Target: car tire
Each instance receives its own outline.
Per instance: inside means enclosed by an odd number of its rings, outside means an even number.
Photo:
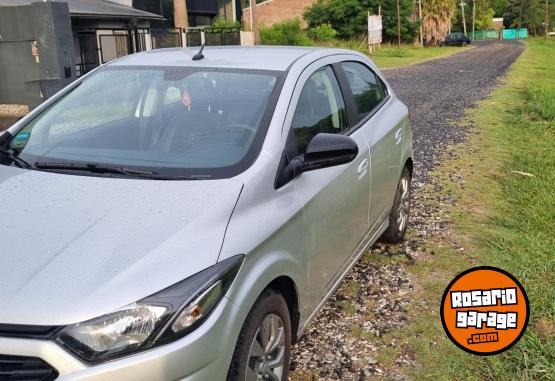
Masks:
[[[277,380],[286,381],[288,378],[291,349],[291,324],[289,310],[284,298],[281,294],[272,289],[267,289],[262,293],[249,313],[240,333],[226,381],[244,381],[252,379],[259,379],[258,374],[262,380]]]
[[[410,212],[411,186],[411,174],[408,168],[404,167],[396,190],[394,202],[389,217],[389,225],[382,237],[383,241],[390,243],[398,243],[403,241],[409,220]]]

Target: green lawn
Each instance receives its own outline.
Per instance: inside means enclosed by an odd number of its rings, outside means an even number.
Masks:
[[[423,48],[413,47],[403,47],[399,48],[386,46],[375,50],[373,54],[369,55],[379,68],[391,68],[404,66],[419,63],[433,59],[445,57],[472,48],[472,46],[462,47],[427,47]]]
[[[448,207],[450,232],[446,238],[432,240],[426,249],[433,257],[408,268],[416,275],[421,300],[427,300],[430,304],[415,306],[410,312],[413,325],[394,335],[409,342],[423,368],[408,368],[404,370],[415,379],[528,380],[555,380],[555,66],[555,40],[529,39],[526,50],[509,72],[505,83],[468,115],[468,122],[475,126],[469,143],[453,149],[462,156],[447,161],[435,174],[445,193],[455,196],[458,205]],[[438,312],[441,295],[448,283],[458,272],[478,265],[493,265],[509,271],[523,283],[531,302],[531,319],[526,333],[517,345],[501,355],[481,357],[468,354],[455,347],[446,337],[442,329]],[[452,248],[451,242],[459,242],[465,249],[463,253]]]
[[[381,48],[375,49],[373,53],[369,54],[368,46],[365,42],[361,45],[359,41],[334,40],[326,43],[314,43],[318,46],[343,48],[355,50],[368,55],[381,69],[398,67],[415,64],[433,59],[445,57],[473,48],[473,46],[457,47],[426,47],[422,48],[411,45],[402,45],[401,48],[384,44]]]

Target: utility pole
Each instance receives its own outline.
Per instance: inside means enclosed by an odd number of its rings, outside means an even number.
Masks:
[[[418,2],[419,10],[420,32],[420,46],[423,47],[423,28],[422,9],[422,0],[417,0]]]
[[[475,38],[475,23],[476,5],[476,0],[473,0],[473,7],[472,30],[472,40],[476,39]]]
[[[259,44],[260,42],[259,29],[256,14],[256,0],[250,0],[251,20],[251,28],[254,34],[254,41],[255,45]]]
[[[397,36],[398,48],[402,47],[401,46],[400,21],[400,0],[397,0],[396,4],[397,6]]]
[[[463,30],[465,35],[467,34],[466,25],[465,17],[464,6],[465,5],[463,1],[461,0],[460,6],[461,6],[463,26]]]
[[[549,30],[548,25],[549,27],[548,7],[548,0],[545,0],[545,39],[547,39],[549,35]]]

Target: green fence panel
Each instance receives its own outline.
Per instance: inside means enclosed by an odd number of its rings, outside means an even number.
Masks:
[[[528,36],[528,32],[527,28],[519,28],[521,29],[516,29],[516,38],[527,38]]]
[[[503,32],[503,39],[516,39],[516,29],[504,29]]]
[[[484,39],[483,36],[483,31],[475,31],[472,37],[472,39],[478,41],[478,40],[482,40]]]
[[[488,31],[484,31],[484,39],[499,39],[500,36],[499,31],[495,30],[486,30]]]
[[[499,39],[499,31],[493,30],[487,30],[483,31],[475,31],[474,34],[473,40],[479,41],[482,40],[486,40]],[[472,37],[472,34],[470,34],[470,37]]]

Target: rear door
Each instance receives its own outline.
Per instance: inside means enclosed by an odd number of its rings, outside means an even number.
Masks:
[[[349,118],[346,103],[333,66],[330,58],[308,67],[302,75],[293,94],[293,98],[286,124],[289,119],[288,147],[293,145],[297,154],[302,154],[313,137],[319,133],[347,134],[356,141],[359,151],[357,158],[349,164],[307,172],[292,180],[296,191],[305,206],[304,213],[307,225],[308,257],[309,268],[308,275],[308,310],[314,310],[336,284],[369,228],[368,216],[370,184],[369,149],[364,135],[360,130],[350,134],[352,124]]]

